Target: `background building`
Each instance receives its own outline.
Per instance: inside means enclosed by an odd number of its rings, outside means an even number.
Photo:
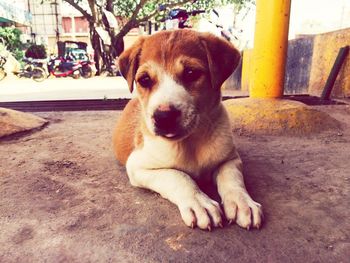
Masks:
[[[25,34],[26,41],[34,42],[37,44],[44,44],[48,49],[49,53],[57,53],[57,41],[64,41],[68,40],[85,42],[90,44],[89,35],[89,26],[87,20],[77,11],[66,3],[62,3],[62,0],[41,1],[37,0],[16,0],[22,3],[23,6],[26,6],[27,11],[30,15],[31,19],[26,28],[20,27]]]
[[[61,40],[63,41],[68,40],[77,41],[81,41],[90,44],[89,24],[87,20],[82,16],[80,12],[79,12],[68,4],[63,2],[61,11],[62,13],[62,31]]]
[[[26,5],[27,1],[25,0],[14,0],[10,1],[6,0],[0,0],[0,26],[2,27],[7,26],[26,27],[31,25],[32,20],[32,16],[28,9],[28,6]]]
[[[62,25],[61,4],[61,0],[43,1],[43,2],[36,0],[27,0],[28,4],[28,10],[32,13],[31,36],[34,42],[38,44],[43,44],[49,47],[47,49],[54,49],[57,41],[59,39],[62,32]]]

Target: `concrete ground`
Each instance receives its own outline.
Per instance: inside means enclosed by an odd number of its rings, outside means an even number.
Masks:
[[[247,187],[254,199],[264,206],[265,222],[261,230],[248,231],[237,226],[225,224],[223,229],[215,229],[211,232],[188,228],[183,223],[176,207],[156,194],[149,191],[135,188],[130,185],[124,168],[115,162],[111,147],[111,135],[114,124],[120,113],[116,111],[84,112],[44,112],[36,114],[49,120],[50,124],[44,130],[22,137],[8,139],[0,142],[0,262],[350,262],[350,223],[349,219],[350,181],[350,107],[345,105],[318,106],[342,122],[343,129],[303,137],[236,135],[236,143],[245,165],[245,178]]]

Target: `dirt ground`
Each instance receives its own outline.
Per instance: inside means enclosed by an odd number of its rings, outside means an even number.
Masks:
[[[149,191],[135,188],[130,185],[124,168],[118,165],[114,159],[111,147],[111,135],[114,124],[119,115],[118,111],[35,113],[51,121],[44,130],[22,137],[0,141],[0,262],[285,262],[349,262],[350,254],[350,191],[350,107],[346,105],[317,106],[342,122],[343,130],[332,131],[306,137],[249,136],[236,134],[236,142],[245,165],[245,178],[248,189],[255,200],[264,206],[265,222],[261,230],[248,231],[232,225],[210,232],[187,228],[183,223],[176,207],[156,194]]]

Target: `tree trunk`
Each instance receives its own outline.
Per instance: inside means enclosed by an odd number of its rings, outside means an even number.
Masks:
[[[92,47],[94,51],[94,58],[96,70],[97,70],[96,75],[100,75],[103,64],[102,58],[101,55],[102,50],[101,49],[100,38],[95,30],[93,25],[90,25],[90,39]]]
[[[124,42],[123,37],[134,27],[139,26],[136,18],[139,11],[145,4],[146,0],[141,0],[137,6],[130,20],[123,26],[119,32],[115,32],[114,29],[109,27],[108,23],[104,17],[103,11],[97,6],[95,0],[88,0],[88,4],[90,9],[91,14],[87,13],[84,9],[80,7],[78,3],[73,0],[64,0],[74,7],[83,14],[85,18],[89,21],[90,35],[90,39],[92,47],[94,51],[94,55],[95,65],[97,70],[96,75],[102,74],[100,73],[105,70],[110,71],[115,58],[119,56],[124,50]],[[96,27],[101,27],[101,26],[105,28],[109,35],[111,40],[111,45],[105,45],[96,30]],[[113,0],[107,0],[105,7],[107,11],[114,13],[113,6],[114,8]]]
[[[94,50],[94,58],[97,71],[95,75],[100,75],[103,71],[107,71],[112,72],[112,66],[116,57],[120,55],[124,50],[124,44],[123,37],[129,32],[131,27],[126,30],[124,26],[121,31],[116,34],[114,29],[109,27],[108,23],[104,17],[102,10],[96,11],[94,17],[96,19],[94,23],[90,23],[90,33],[91,43]],[[98,26],[103,26],[108,33],[111,40],[111,45],[105,45],[95,29],[96,24]],[[110,5],[109,9],[112,7]],[[98,12],[100,15],[97,15]]]

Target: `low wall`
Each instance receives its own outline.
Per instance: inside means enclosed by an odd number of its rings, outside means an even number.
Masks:
[[[350,28],[342,30],[311,36],[306,36],[289,41],[286,70],[284,94],[308,94],[317,96],[321,95],[329,74],[336,58],[339,50],[342,46],[350,45]],[[332,97],[350,97],[350,55],[348,55],[339,73],[332,92]],[[245,50],[243,56],[241,90],[249,90],[249,78],[252,61],[252,50]]]
[[[310,74],[311,67],[313,54],[313,45],[314,37],[310,36],[304,38],[296,39],[289,41],[288,46],[287,60],[286,67],[285,81],[284,94],[307,94],[309,86]]]

